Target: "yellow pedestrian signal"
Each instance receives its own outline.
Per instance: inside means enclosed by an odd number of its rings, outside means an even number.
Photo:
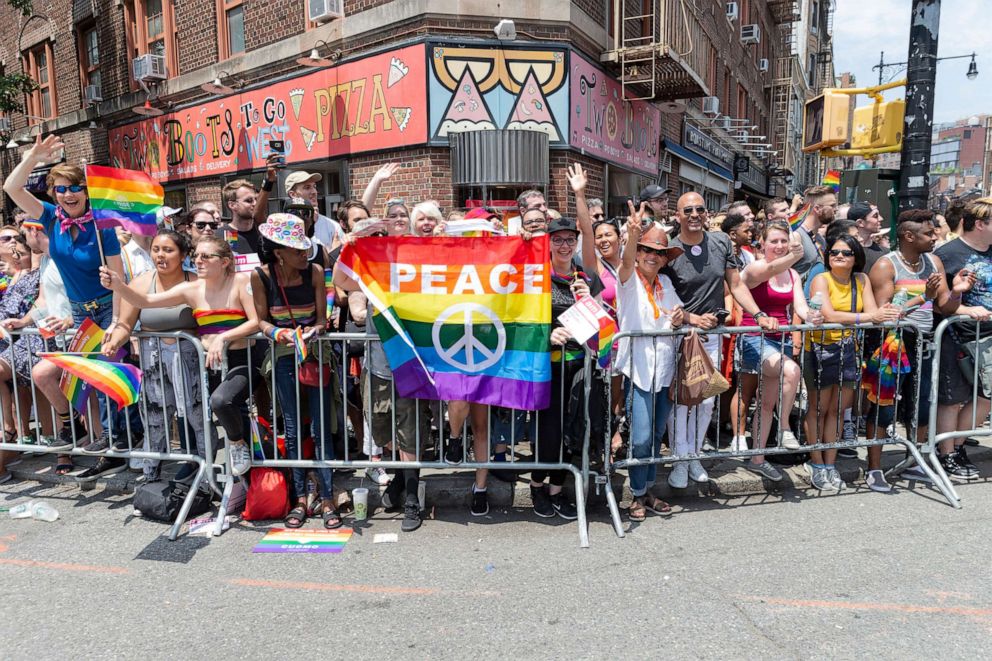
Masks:
[[[904,124],[905,102],[901,99],[888,101],[854,109],[851,143],[852,149],[870,149],[895,146],[901,144]]]
[[[849,138],[848,115],[850,107],[850,96],[830,89],[825,89],[822,94],[806,102],[804,117],[803,143],[802,152],[807,153],[819,151],[823,149],[845,143]]]

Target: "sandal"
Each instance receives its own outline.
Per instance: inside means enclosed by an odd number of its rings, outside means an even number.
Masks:
[[[643,501],[643,497],[635,497],[631,503],[628,511],[629,519],[636,522],[643,522],[646,518],[646,510]]]
[[[301,528],[306,521],[307,517],[306,508],[302,506],[297,506],[288,513],[284,520],[284,524],[289,528],[294,529]]]
[[[334,508],[328,509],[325,508],[322,513],[322,517],[324,528],[329,530],[338,528],[342,526],[343,522],[338,512]]]
[[[668,503],[653,495],[648,494],[643,497],[644,508],[656,514],[663,516],[668,516],[672,514],[672,508]]]
[[[55,474],[60,476],[64,476],[71,472],[74,468],[74,464],[70,461],[61,461],[56,464],[55,470]]]

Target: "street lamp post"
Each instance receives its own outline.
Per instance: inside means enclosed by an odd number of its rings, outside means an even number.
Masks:
[[[961,59],[970,58],[969,66],[965,75],[969,80],[973,80],[978,77],[978,72],[976,60],[976,53],[951,56],[934,58],[935,62],[939,62],[947,60]],[[884,50],[880,55],[880,59],[879,63],[873,66],[872,70],[879,70],[879,85],[883,85],[883,80],[884,70],[888,68],[896,68],[901,69],[907,66],[909,62],[884,62]]]

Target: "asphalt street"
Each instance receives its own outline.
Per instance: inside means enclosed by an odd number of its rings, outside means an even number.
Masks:
[[[319,654],[335,658],[579,658],[722,658],[771,659],[926,658],[959,659],[985,657],[992,642],[992,586],[988,566],[988,533],[992,507],[992,482],[961,487],[965,508],[955,512],[926,487],[884,495],[854,489],[822,498],[807,491],[729,499],[685,498],[670,519],[652,517],[617,539],[600,504],[592,507],[589,549],[579,549],[575,523],[538,520],[529,509],[502,509],[476,520],[461,510],[439,511],[414,534],[401,534],[398,519],[380,513],[357,531],[340,554],[252,554],[266,528],[237,523],[220,538],[185,537],[167,542],[164,526],[134,516],[129,497],[98,490],[82,494],[73,486],[16,482],[0,489],[0,507],[43,496],[61,512],[56,523],[0,518],[0,621],[5,659],[94,658],[190,659],[293,658]],[[398,533],[396,543],[373,543],[375,533]]]

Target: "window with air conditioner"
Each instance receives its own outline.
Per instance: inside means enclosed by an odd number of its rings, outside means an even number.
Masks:
[[[80,26],[77,32],[79,63],[80,68],[81,86],[84,91],[83,98],[83,106],[102,100],[101,60],[99,42],[99,36],[95,22],[91,21]]]
[[[739,16],[739,7],[737,2],[727,2],[726,7],[726,17],[728,21],[733,22],[737,20]]]
[[[759,44],[761,40],[760,25],[758,24],[741,25],[741,33],[740,37],[741,43],[746,45],[753,44]]]
[[[318,23],[322,23],[345,17],[344,16],[343,0],[308,0],[308,18],[311,22]]]
[[[125,5],[128,44],[134,60],[144,55],[159,55],[164,66],[165,78],[173,75],[177,70],[175,39],[176,30],[174,14],[174,0],[129,0]],[[153,66],[150,73],[157,75],[160,71]],[[132,67],[132,75],[137,74],[137,69]]]

